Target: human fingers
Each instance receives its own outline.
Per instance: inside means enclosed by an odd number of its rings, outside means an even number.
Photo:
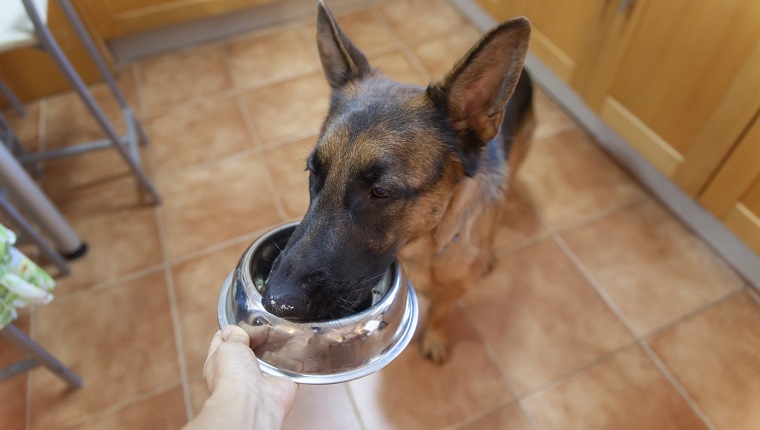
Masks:
[[[250,338],[247,332],[241,328],[235,325],[226,325],[221,331],[221,336],[224,342],[235,343],[241,343],[247,346],[251,345],[250,344]]]
[[[208,350],[207,355],[207,359],[213,355],[213,354],[224,341],[222,335],[222,330],[218,330],[213,337]]]

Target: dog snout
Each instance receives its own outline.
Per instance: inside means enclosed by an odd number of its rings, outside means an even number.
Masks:
[[[290,291],[270,292],[268,288],[262,297],[262,303],[265,309],[272,314],[278,317],[293,320],[301,320],[306,317],[308,300],[308,296],[295,291]]]

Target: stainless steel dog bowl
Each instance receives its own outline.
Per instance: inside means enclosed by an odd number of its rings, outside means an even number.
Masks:
[[[265,310],[261,302],[261,293],[274,260],[286,244],[298,222],[280,226],[264,234],[246,250],[235,269],[224,281],[218,303],[218,319],[220,327],[233,323],[247,331],[255,343],[261,342],[254,350],[263,371],[269,374],[287,377],[300,384],[328,384],[345,382],[371,374],[389,364],[410,342],[417,325],[419,308],[415,293],[398,262],[394,263],[375,289],[372,307],[354,315],[335,320],[307,323],[295,323],[275,316]]]

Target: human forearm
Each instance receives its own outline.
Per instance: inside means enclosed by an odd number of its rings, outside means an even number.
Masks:
[[[212,395],[204,404],[201,413],[190,423],[186,426],[185,430],[247,429],[266,430],[277,430],[281,428],[284,417],[280,408],[268,407],[269,403],[252,392],[230,394],[219,392]]]

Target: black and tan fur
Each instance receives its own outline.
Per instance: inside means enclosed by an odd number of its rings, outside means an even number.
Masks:
[[[310,205],[303,219],[273,267],[263,299],[270,312],[296,320],[321,320],[349,315],[369,305],[372,288],[397,255],[416,289],[430,297],[431,308],[422,338],[423,352],[436,362],[444,361],[446,348],[445,317],[449,308],[486,269],[490,261],[493,237],[503,211],[507,185],[527,151],[531,132],[531,84],[522,67],[530,32],[529,22],[523,18],[512,19],[491,30],[458,62],[444,79],[425,88],[393,82],[371,67],[365,57],[342,32],[325,6],[320,2],[317,31],[318,46],[325,74],[332,89],[330,108],[316,146],[306,165],[310,173]]]

